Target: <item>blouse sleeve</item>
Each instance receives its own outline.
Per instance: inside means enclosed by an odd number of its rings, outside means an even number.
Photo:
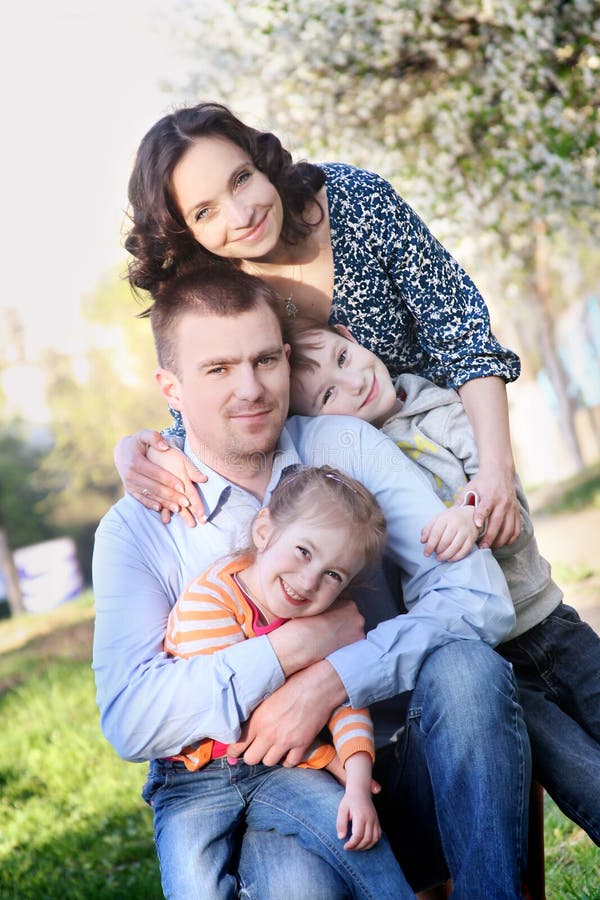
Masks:
[[[489,311],[479,291],[460,265],[432,234],[414,210],[400,197],[389,183],[379,176],[373,175],[370,187],[372,209],[379,211],[378,251],[388,277],[396,288],[397,301],[406,307],[414,321],[416,339],[439,370],[437,374],[440,382],[455,388],[474,378],[497,375],[506,382],[515,380],[520,372],[520,362],[516,353],[502,347],[490,331]]]

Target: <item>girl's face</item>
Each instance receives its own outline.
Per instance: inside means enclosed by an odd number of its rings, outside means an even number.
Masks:
[[[215,136],[198,138],[182,157],[173,171],[172,188],[175,201],[186,223],[197,241],[207,250],[218,256],[231,259],[267,259],[279,241],[283,220],[283,208],[278,192],[264,174],[258,170],[246,152],[229,140]]]
[[[254,562],[243,574],[244,581],[256,598],[269,621],[278,618],[294,618],[316,615],[328,609],[338,596],[365,565],[364,555],[355,548],[350,527],[342,525],[325,526],[311,518],[300,517],[277,533],[268,509],[262,509],[253,526],[253,539],[258,551]]]

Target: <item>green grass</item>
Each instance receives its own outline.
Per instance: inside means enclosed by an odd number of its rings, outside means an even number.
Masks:
[[[70,900],[89,900],[93,898],[162,898],[152,839],[151,812],[138,796],[145,776],[145,767],[125,763],[118,758],[100,734],[89,658],[91,623],[89,596],[85,601],[59,609],[49,617],[26,617],[0,623],[0,646],[9,643],[11,633],[21,638],[30,626],[35,633],[16,649],[5,649],[0,658],[0,797],[0,898],[64,898]],[[41,619],[55,623],[52,632],[35,634]]]
[[[98,898],[137,898],[145,900],[162,897],[152,839],[151,813],[139,797],[146,767],[121,762],[100,734],[90,661],[92,611],[89,593],[80,601],[69,604],[45,616],[25,616],[0,622],[0,897],[21,900],[94,900]],[[549,900],[600,900],[600,850],[546,798],[545,825],[547,892]]]

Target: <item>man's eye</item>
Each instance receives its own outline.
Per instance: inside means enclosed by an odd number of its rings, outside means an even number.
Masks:
[[[270,364],[276,359],[272,356],[267,356],[260,358],[257,362],[257,364],[261,366],[265,366]]]
[[[225,367],[220,366],[222,367],[214,367],[208,370],[208,374],[213,374],[217,375],[221,374],[225,371]]]
[[[328,388],[325,392],[322,399],[322,406],[326,405],[326,403],[330,400],[332,395],[333,395],[333,388]]]

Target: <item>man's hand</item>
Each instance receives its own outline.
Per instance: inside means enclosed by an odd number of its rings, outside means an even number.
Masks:
[[[353,601],[341,599],[337,601],[329,610],[316,616],[294,619],[285,624],[269,635],[269,639],[282,667],[286,677],[324,658],[335,650],[364,638],[364,620]]]
[[[301,762],[316,736],[327,723],[333,710],[346,700],[345,688],[332,666],[327,661],[323,660],[294,675],[256,709],[244,727],[241,740],[228,746],[227,755],[237,757],[242,755],[246,763],[252,765],[262,762],[266,765],[282,764],[291,768]]]

